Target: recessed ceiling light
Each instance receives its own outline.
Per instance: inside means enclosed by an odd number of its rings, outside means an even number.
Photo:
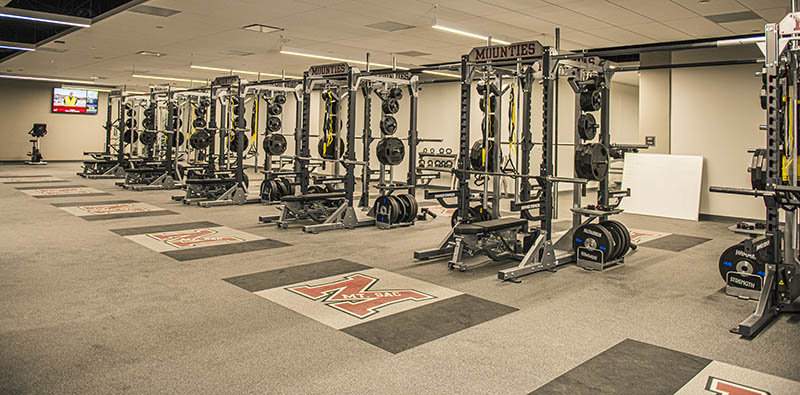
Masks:
[[[386,21],[373,24],[365,25],[365,27],[392,32],[402,30],[411,29],[416,27],[414,26],[392,21]]]
[[[241,51],[235,50],[224,50],[219,52],[219,53],[224,55],[239,56],[249,56],[255,54],[252,52]]]
[[[132,12],[162,17],[168,17],[179,13],[182,11],[159,7],[143,5],[140,5],[129,10]]]
[[[167,54],[153,51],[148,51],[145,50],[137,52],[138,55],[149,56],[158,57],[167,56],[165,55]]]
[[[414,57],[432,55],[429,53],[417,51],[411,50],[413,51],[396,52],[397,55],[401,55],[405,56]]]
[[[242,27],[242,29],[261,33],[270,33],[280,31],[284,31],[284,28],[266,25],[260,24],[253,24],[247,25]]]
[[[0,41],[0,49],[14,50],[23,51],[35,51],[36,49],[35,45],[33,44],[15,42],[5,41]]]

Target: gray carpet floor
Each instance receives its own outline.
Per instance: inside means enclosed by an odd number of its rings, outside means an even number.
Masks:
[[[112,193],[113,197],[85,197],[87,201],[135,199],[179,214],[87,222],[51,205],[82,198],[35,199],[4,183],[0,188],[0,393],[28,394],[261,393],[529,393],[627,338],[795,380],[800,380],[800,320],[783,316],[753,341],[741,339],[727,331],[753,311],[755,303],[724,296],[716,263],[721,252],[743,238],[727,231],[728,223],[684,221],[623,214],[618,218],[629,227],[712,239],[679,252],[643,247],[628,257],[625,264],[599,273],[570,266],[525,277],[520,284],[498,282],[496,272],[514,262],[486,264],[465,273],[448,270],[445,261],[414,262],[413,250],[430,248],[448,232],[449,218],[442,217],[406,228],[380,232],[373,227],[323,233],[315,235],[258,224],[257,217],[278,212],[273,208],[259,205],[201,208],[169,200],[174,191],[130,192],[115,186],[113,180],[85,180],[75,176],[78,163],[53,163],[45,167],[0,166],[0,175],[48,174],[66,179],[64,185],[81,184]],[[426,281],[519,310],[395,354],[333,329],[233,285],[222,279],[333,259],[343,259]],[[292,246],[180,262],[123,238],[109,230],[196,221],[210,221]],[[568,219],[569,196],[563,195],[561,219]]]

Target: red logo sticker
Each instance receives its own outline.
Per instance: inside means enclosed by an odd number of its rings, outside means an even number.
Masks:
[[[59,188],[55,189],[39,189],[35,190],[40,194],[45,195],[59,195],[66,194],[85,193],[89,193],[89,191],[84,189],[78,188]]]
[[[212,229],[199,229],[197,230],[153,234],[149,234],[148,236],[165,243],[178,248],[184,248],[193,247],[207,243],[232,242],[239,242],[244,240],[240,238],[231,236],[211,237],[218,232]]]
[[[82,210],[83,210],[92,214],[102,214],[123,213],[146,212],[151,210],[144,208],[137,208],[132,204],[115,204],[113,205],[85,206],[77,207]]]
[[[710,376],[709,377],[706,387],[707,391],[720,395],[770,395],[770,393],[766,391],[735,383],[722,379]]]
[[[346,277],[342,280],[314,286],[306,285],[286,288],[290,291],[313,300],[319,300],[331,307],[361,319],[365,318],[378,313],[380,308],[392,304],[408,301],[419,301],[432,299],[436,297],[414,290],[369,290],[379,279],[358,273]]]

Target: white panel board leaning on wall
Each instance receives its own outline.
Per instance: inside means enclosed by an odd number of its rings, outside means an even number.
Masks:
[[[627,213],[640,214],[681,219],[698,220],[702,177],[703,157],[699,156],[654,154],[626,154],[622,183],[622,189],[631,188],[631,196],[624,198],[620,207]]]

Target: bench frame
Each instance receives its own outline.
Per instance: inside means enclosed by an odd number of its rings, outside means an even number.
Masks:
[[[319,200],[291,201],[282,201],[281,214],[276,216],[259,216],[259,223],[270,223],[275,222],[280,229],[288,229],[289,221],[294,221],[308,219],[313,219],[312,215],[322,214],[320,216],[324,215],[328,212],[325,220],[319,224],[303,225],[302,232],[316,234],[323,231],[342,229],[353,229],[358,227],[374,225],[374,219],[359,221],[353,207],[345,197]],[[318,203],[323,201],[338,203],[338,206],[331,212],[323,206],[313,205],[311,203]]]

